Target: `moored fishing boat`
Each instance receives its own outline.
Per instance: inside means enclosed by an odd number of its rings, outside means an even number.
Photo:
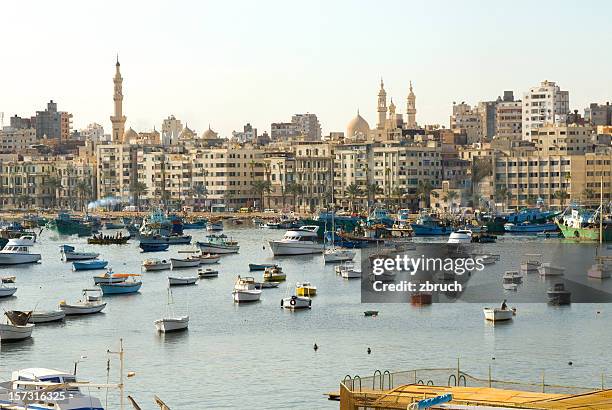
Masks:
[[[565,268],[552,264],[554,263],[548,262],[544,262],[538,267],[538,271],[541,276],[560,276],[564,274],[565,270]]]
[[[72,263],[74,271],[93,270],[105,269],[109,262],[105,260],[93,260],[91,261],[82,261],[80,262],[76,261]]]
[[[33,324],[46,323],[61,321],[65,318],[66,314],[63,310],[51,310],[49,311],[33,311],[28,322]]]
[[[461,229],[454,231],[451,233],[447,242],[451,244],[471,243],[472,241],[472,231],[467,229]]]
[[[332,263],[349,261],[353,260],[356,254],[354,250],[349,249],[345,249],[333,247],[325,250],[324,255],[324,259],[325,263]]]
[[[234,302],[238,303],[259,301],[261,297],[262,290],[256,288],[256,283],[253,277],[242,277],[238,276],[237,280],[234,286],[232,294]]]
[[[67,213],[61,211],[56,218],[48,222],[46,226],[52,230],[56,230],[61,235],[69,235],[88,236],[92,234],[95,229],[93,223],[86,218],[82,218],[74,217]]]
[[[445,225],[439,220],[428,215],[421,215],[415,223],[410,224],[415,236],[441,236],[450,235],[453,230],[451,226]]]
[[[200,260],[200,265],[214,264],[218,263],[220,259],[220,255],[216,254],[212,254],[208,253],[204,254],[200,253],[198,256]]]
[[[13,295],[17,292],[17,287],[12,286],[8,286],[1,282],[0,287],[0,298],[8,297]]]
[[[296,295],[299,296],[305,296],[309,297],[316,296],[317,292],[317,290],[316,286],[312,285],[312,283],[305,281],[303,282],[298,282],[296,285]]]
[[[100,254],[96,252],[77,252],[73,246],[64,244],[65,245],[60,245],[60,252],[64,261],[87,260],[96,259]]]
[[[88,244],[106,245],[119,244],[126,244],[130,240],[131,236],[124,236],[121,234],[113,235],[107,235],[99,234],[87,239]]]
[[[564,238],[576,241],[593,242],[598,242],[600,239],[600,231],[602,242],[612,242],[612,220],[607,219],[603,215],[603,220],[599,221],[602,216],[602,211],[603,205],[595,210],[590,210],[583,208],[568,208],[556,221],[558,227],[561,231]]]
[[[292,295],[292,296],[281,299],[281,308],[293,310],[302,309],[310,309],[312,306],[312,299],[306,296],[302,296]]]
[[[103,274],[97,275],[93,277],[94,281],[94,284],[97,285],[103,283],[117,283],[122,282],[126,279],[120,275],[122,274],[117,274],[113,273],[112,269],[109,269],[108,271]]]
[[[119,273],[113,275],[125,279],[121,282],[103,282],[99,284],[100,288],[102,291],[103,295],[109,295],[130,294],[139,292],[142,285],[142,281],[135,279],[138,277],[143,276],[139,274],[123,274]]]
[[[171,269],[172,268],[172,264],[169,260],[151,259],[147,259],[143,261],[142,266],[143,267],[145,271],[155,271]]]
[[[557,224],[553,222],[549,223],[529,223],[525,222],[520,224],[506,223],[504,227],[506,233],[517,234],[534,234],[546,232],[553,232],[557,230]]]
[[[168,249],[170,245],[169,243],[146,243],[141,241],[139,245],[143,252],[157,252],[164,251]]]
[[[193,256],[191,256],[187,258],[170,258],[171,264],[171,268],[173,269],[198,267],[199,266],[201,262],[199,257]]]
[[[265,269],[263,276],[264,281],[275,282],[280,282],[286,280],[286,274],[282,272],[282,270],[279,266],[275,265],[275,266],[268,268]]]
[[[0,323],[0,340],[2,343],[7,342],[18,341],[30,338],[32,335],[33,330],[35,326],[34,324],[25,322],[24,324],[16,324],[12,322],[10,318],[8,318],[6,323]]]
[[[198,278],[198,276],[182,277],[173,276],[169,276],[168,279],[169,286],[180,286],[193,285],[197,284]]]
[[[66,315],[82,315],[93,314],[101,312],[106,306],[106,302],[101,302],[100,297],[101,290],[99,289],[83,289],[83,297],[79,301],[72,303],[68,303],[62,299],[59,304],[59,309],[65,312]]]
[[[222,220],[219,220],[215,221],[210,221],[206,223],[206,229],[209,231],[222,231],[224,227],[223,225],[223,221]]]
[[[277,266],[276,264],[251,264],[250,262],[249,266],[249,270],[252,271],[265,271],[265,269]]]
[[[198,276],[201,278],[209,278],[218,277],[219,273],[218,270],[216,270],[209,268],[202,268],[198,269]]]
[[[228,238],[226,235],[222,234],[220,235],[212,234],[206,236],[206,241],[202,242],[198,241],[197,245],[200,249],[202,253],[225,254],[238,253],[240,248],[237,242]]]
[[[521,271],[529,273],[537,272],[541,265],[541,261],[542,255],[540,254],[525,254],[526,259],[521,263],[520,267]]]

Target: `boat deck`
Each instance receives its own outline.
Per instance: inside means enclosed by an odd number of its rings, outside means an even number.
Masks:
[[[413,402],[449,393],[453,395],[453,400],[448,405],[467,406],[486,406],[492,408],[548,409],[596,409],[601,410],[612,409],[612,390],[598,390],[575,394],[561,394],[541,393],[529,391],[482,387],[437,386],[414,384],[400,386],[389,390],[379,390],[363,389],[359,391],[351,391],[342,384],[340,392],[333,392],[326,394],[330,400],[340,400],[340,410],[350,410],[367,407],[369,409],[405,409]]]

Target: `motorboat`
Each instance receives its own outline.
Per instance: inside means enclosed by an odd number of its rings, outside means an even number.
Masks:
[[[100,301],[100,289],[84,289],[82,299],[73,303],[68,303],[64,300],[59,302],[59,309],[63,311],[67,315],[82,315],[99,313],[106,307],[106,303]],[[90,298],[93,297],[93,300]]]
[[[317,292],[317,290],[316,286],[312,285],[312,283],[304,281],[305,282],[297,282],[296,287],[296,295],[301,296],[305,296],[309,297],[316,296]]]
[[[312,301],[311,297],[303,296],[292,295],[292,296],[281,299],[281,308],[289,309],[291,310],[311,308]]]
[[[517,271],[506,271],[503,275],[502,279],[504,284],[518,284],[522,283],[523,277],[523,275]]]
[[[183,277],[170,276],[169,275],[168,280],[170,286],[177,286],[194,285],[197,283],[199,276]]]
[[[73,246],[64,244],[65,245],[60,245],[60,252],[64,261],[87,260],[96,259],[100,254],[96,252],[77,252]]]
[[[183,258],[170,258],[172,270],[178,269],[181,268],[191,268],[200,266],[200,257],[190,256],[191,257]]]
[[[367,317],[377,317],[379,312],[378,311],[370,310],[366,310],[368,311],[364,311],[364,316]]]
[[[280,282],[286,280],[286,274],[282,272],[282,270],[280,266],[276,266],[268,268],[264,271],[263,277],[264,281],[275,282]]]
[[[28,322],[32,312],[26,312],[10,311],[4,313],[7,319],[5,323],[0,323],[0,342],[17,341],[27,339],[31,337],[35,325]]]
[[[277,266],[276,264],[249,264],[249,270],[252,271],[265,271],[265,269],[270,268]]]
[[[223,221],[221,220],[217,220],[219,221],[210,221],[206,223],[206,230],[209,231],[222,231],[224,227],[223,225]]]
[[[100,400],[82,392],[80,388],[87,388],[88,382],[77,381],[75,375],[59,370],[43,368],[27,368],[12,372],[10,381],[3,383],[0,388],[0,403],[8,409],[21,410],[33,409],[40,410],[104,410]],[[28,400],[29,397],[39,397],[45,400]],[[38,395],[34,392],[47,393]]]
[[[8,297],[13,295],[17,292],[17,287],[12,286],[8,286],[3,283],[1,284],[0,285],[0,298]]]
[[[220,258],[220,254],[212,254],[209,253],[205,254],[200,254],[199,257],[200,261],[200,265],[214,264],[219,262]]]
[[[143,252],[156,252],[165,251],[169,248],[170,244],[168,243],[145,243],[141,242],[139,245]]]
[[[209,268],[202,268],[198,269],[198,276],[201,278],[209,278],[218,277],[219,273],[218,270],[216,270]]]
[[[119,277],[125,279],[121,282],[112,282],[108,283],[104,282],[99,284],[100,288],[102,291],[103,295],[133,294],[139,292],[142,285],[142,281],[135,279],[143,276],[139,274],[125,274],[119,273],[112,276]]]
[[[343,270],[352,269],[356,266],[355,265],[352,261],[347,261],[339,265],[335,266],[334,270],[337,275],[341,275]]]
[[[571,292],[564,287],[566,286],[562,283],[556,283],[549,290],[548,288],[547,294],[550,304],[557,305],[567,305],[571,303]]]
[[[596,263],[591,266],[587,272],[587,276],[593,278],[600,279],[604,279],[612,277],[612,257],[606,257],[598,256]]]
[[[494,264],[498,261],[500,260],[500,255],[485,254],[483,255],[478,255],[476,256],[476,260],[480,260],[483,265],[490,265]]]
[[[529,273],[537,272],[542,263],[541,264],[541,260],[542,254],[525,254],[526,259],[520,264],[521,271]]]
[[[154,259],[147,259],[143,261],[142,266],[145,271],[155,271],[166,270],[171,269],[172,265],[171,261],[166,260]]]
[[[542,276],[560,276],[564,274],[565,270],[565,268],[558,266],[555,265],[550,262],[545,262],[541,264],[541,265],[538,269],[539,274]]]
[[[104,260],[92,260],[90,261],[84,261],[78,262],[76,261],[72,263],[74,271],[93,270],[105,269],[108,265],[108,261]]]
[[[297,255],[316,254],[325,252],[323,244],[318,242],[318,238],[317,234],[319,226],[314,225],[310,226],[306,225],[297,229],[289,230],[286,232],[282,239],[269,241],[270,248],[274,256]]]
[[[206,236],[206,241],[202,242],[198,241],[197,245],[200,249],[202,253],[225,254],[238,253],[240,248],[237,242],[228,238],[226,235],[222,234],[220,235],[212,234]]]
[[[503,286],[504,290],[512,291],[516,291],[518,288],[519,283],[504,283],[506,282],[502,283],[502,288]]]
[[[516,313],[516,309],[512,308],[513,309],[505,308],[493,308],[485,307],[483,310],[485,318],[488,321],[496,322],[512,320]]]
[[[98,285],[102,283],[117,283],[122,282],[126,279],[120,274],[116,274],[111,270],[113,269],[108,269],[104,274],[96,275],[93,277],[95,286],[96,285]]]
[[[238,278],[236,282],[232,293],[234,302],[238,303],[259,301],[261,297],[262,290],[256,288],[256,283],[253,277],[242,277],[238,276]]]
[[[355,250],[347,249],[337,248],[333,247],[335,248],[326,249],[324,253],[324,259],[325,263],[332,263],[349,261],[353,260],[356,254]]]
[[[33,263],[39,262],[42,256],[38,253],[31,253],[30,248],[35,244],[35,237],[28,235],[24,235],[18,238],[9,239],[7,243],[1,251],[0,249],[0,265],[9,265]]]
[[[51,310],[49,311],[33,311],[29,320],[29,323],[35,323],[33,324],[61,321],[65,318],[66,314],[63,310]]]
[[[461,229],[455,231],[451,233],[447,242],[451,244],[470,243],[472,242],[472,231],[467,229]]]
[[[9,283],[15,283],[16,279],[16,276],[14,275],[7,275],[9,276],[4,276],[0,277],[1,284],[2,283],[6,284]]]

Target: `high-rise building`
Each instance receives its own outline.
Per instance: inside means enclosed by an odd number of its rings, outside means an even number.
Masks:
[[[271,139],[275,141],[280,141],[290,139],[297,137],[303,137],[303,140],[308,141],[321,141],[321,127],[316,114],[305,113],[307,114],[296,114],[292,116],[291,122],[287,122],[271,123]]]
[[[482,116],[477,107],[472,108],[472,107],[464,102],[457,104],[453,103],[453,110],[450,119],[450,129],[457,132],[464,133],[467,137],[467,143],[469,144],[482,141],[483,137],[483,131]]]
[[[513,91],[504,91],[504,96],[502,100],[497,102],[496,111],[495,136],[498,138],[503,138],[511,140],[517,140],[522,139],[522,101],[520,100],[514,101]]]
[[[36,143],[36,130],[33,128],[22,128],[4,127],[0,132],[0,151],[5,152],[15,152],[17,153],[22,152],[32,145]]]
[[[35,119],[29,118],[23,118],[19,116],[15,115],[14,116],[10,118],[10,127],[14,128],[15,129],[34,128],[35,126]]]
[[[522,108],[523,112],[522,119],[522,129],[523,139],[527,140],[531,140],[531,131],[538,128],[546,124],[555,123],[564,123],[569,110],[569,92],[561,90],[555,82],[543,81],[539,86],[533,87],[523,95]]]
[[[233,131],[232,134],[232,140],[236,142],[241,143],[249,142],[256,143],[258,138],[257,129],[253,127],[250,123],[243,126],[243,132]]]
[[[170,115],[168,118],[163,120],[162,127],[162,132],[161,136],[162,144],[165,146],[171,145],[176,142],[179,136],[183,130],[183,126],[180,120],[176,119],[174,115]]]
[[[117,143],[122,142],[125,128],[126,116],[123,115],[122,106],[123,99],[122,84],[123,79],[120,72],[120,64],[117,56],[116,67],[116,72],[113,80],[114,86],[114,92],[113,96],[114,106],[114,115],[109,118],[112,124],[112,129],[111,138],[112,142]]]
[[[89,123],[87,127],[80,130],[80,134],[83,140],[90,140],[96,142],[104,140],[104,129],[102,125],[95,123]]]

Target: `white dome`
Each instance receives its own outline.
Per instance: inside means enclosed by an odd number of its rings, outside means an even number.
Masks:
[[[193,131],[186,125],[179,135],[179,139],[193,139],[195,135]]]
[[[130,127],[124,134],[124,141],[128,141],[136,139],[140,138],[139,137],[138,133]]]
[[[360,135],[364,137],[367,137],[370,130],[370,127],[368,123],[364,118],[360,116],[359,111],[356,116],[347,124],[347,129],[346,138],[352,138]]]

